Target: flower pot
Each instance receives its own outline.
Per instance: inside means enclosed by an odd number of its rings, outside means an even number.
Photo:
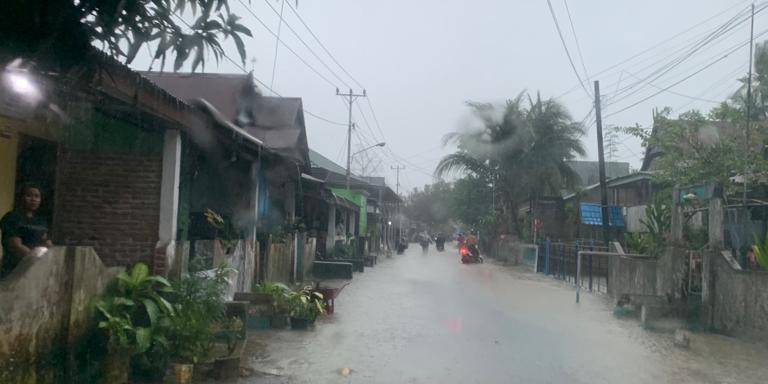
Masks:
[[[304,318],[290,317],[290,321],[291,329],[296,330],[306,330],[313,321],[312,319]]]
[[[114,350],[110,347],[104,361],[102,369],[103,369],[104,382],[108,383],[123,384],[128,384],[128,377],[130,362],[130,352],[119,350]]]
[[[194,364],[189,364],[175,363],[174,368],[175,384],[187,384],[192,383]]]

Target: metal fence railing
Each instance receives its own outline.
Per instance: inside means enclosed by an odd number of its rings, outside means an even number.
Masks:
[[[607,292],[608,276],[608,260],[609,254],[598,254],[607,252],[608,248],[602,245],[598,245],[593,241],[560,242],[547,240],[539,244],[538,256],[536,266],[536,271],[592,291]],[[591,252],[585,259],[582,274],[578,276],[578,254],[583,251]]]

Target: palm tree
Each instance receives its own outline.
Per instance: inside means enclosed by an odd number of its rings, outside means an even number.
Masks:
[[[516,210],[519,202],[547,195],[558,194],[564,189],[574,187],[578,180],[578,175],[568,166],[567,161],[574,159],[576,155],[584,155],[585,151],[580,140],[584,133],[582,125],[574,122],[564,106],[553,99],[542,100],[539,94],[534,98],[524,92],[500,106],[487,103],[467,103],[480,125],[474,129],[464,130],[449,133],[444,138],[444,143],[454,142],[459,149],[454,153],[445,156],[436,167],[435,174],[441,176],[451,173],[474,175],[494,184],[505,217],[506,229],[510,231],[516,228]]]

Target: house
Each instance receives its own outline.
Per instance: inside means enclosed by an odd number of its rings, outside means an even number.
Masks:
[[[332,197],[325,206],[324,222],[325,246],[320,248],[321,257],[331,257],[339,244],[344,245],[352,243],[360,237],[364,238],[367,231],[367,208],[368,194],[359,188],[368,185],[366,181],[355,176],[350,176],[350,190],[346,189],[346,169],[335,163],[314,150],[310,150],[309,154],[310,158],[312,176],[320,180],[325,184],[328,196]],[[360,250],[359,245],[355,252],[359,254]]]
[[[308,224],[305,216],[303,191],[313,189],[319,181],[309,176],[309,156],[302,102],[300,98],[265,97],[260,94],[250,75],[222,74],[193,74],[145,72],[141,74],[166,91],[183,100],[194,100],[205,105],[218,112],[219,120],[232,125],[262,143],[269,152],[277,155],[272,157],[254,157],[247,159],[254,167],[251,173],[240,173],[241,180],[249,180],[259,185],[257,202],[251,207],[241,206],[239,212],[247,212],[250,207],[255,211],[257,227],[253,236],[259,241],[254,246],[258,255],[255,261],[255,279],[260,280],[271,280],[286,281],[300,280],[307,264],[304,260],[304,254],[314,255],[315,238],[308,236]],[[197,221],[202,222],[204,205],[194,206],[193,215],[198,217]],[[194,232],[191,240],[199,238]],[[199,240],[211,238],[209,234],[205,236]],[[232,218],[237,220],[237,211]],[[238,193],[236,189],[228,193]]]
[[[568,161],[566,164],[578,174],[579,178],[579,187],[583,187],[599,183],[599,161]],[[617,162],[607,161],[605,164],[606,179],[610,179],[625,176],[630,174],[630,170],[629,163],[625,162]]]
[[[285,164],[285,156],[266,148],[262,141],[236,125],[221,118],[221,112],[203,100],[181,100],[111,58],[94,50],[74,73],[80,76],[49,71],[45,63],[36,63],[37,70],[3,70],[0,89],[0,211],[13,209],[16,186],[31,180],[43,186],[42,214],[51,217],[50,234],[55,247],[39,258],[25,257],[11,273],[0,279],[0,359],[21,362],[12,372],[0,369],[0,382],[29,382],[31,378],[50,378],[49,382],[58,382],[63,371],[76,376],[82,370],[67,365],[75,359],[64,358],[54,362],[46,361],[52,351],[83,339],[93,317],[91,301],[100,294],[120,268],[144,261],[156,274],[172,275],[185,271],[188,252],[205,248],[203,244],[187,241],[202,233],[227,241],[211,242],[210,265],[223,260],[240,270],[229,291],[250,290],[255,260],[253,248],[260,194],[259,171],[268,164]],[[217,211],[229,225],[215,230],[195,215],[205,207]],[[72,382],[90,382],[83,378]]]

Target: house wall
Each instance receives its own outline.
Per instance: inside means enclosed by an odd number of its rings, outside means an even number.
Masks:
[[[18,144],[18,133],[14,130],[10,129],[7,122],[0,117],[0,215],[13,209],[14,203],[15,181]]]
[[[160,155],[114,154],[104,154],[70,150],[62,150],[59,161],[58,176],[57,211],[54,217],[54,242],[58,244],[88,246],[94,247],[107,265],[129,265],[139,261],[154,266],[153,253],[158,237],[161,172],[162,163]]]
[[[120,270],[115,268],[106,268],[92,248],[56,247],[41,257],[29,257],[22,260],[17,269],[0,281],[0,382],[4,384],[29,383],[93,382],[91,374],[98,371],[98,355],[105,353],[98,343],[99,338],[89,333],[93,328],[93,302],[105,289],[107,285]]]

